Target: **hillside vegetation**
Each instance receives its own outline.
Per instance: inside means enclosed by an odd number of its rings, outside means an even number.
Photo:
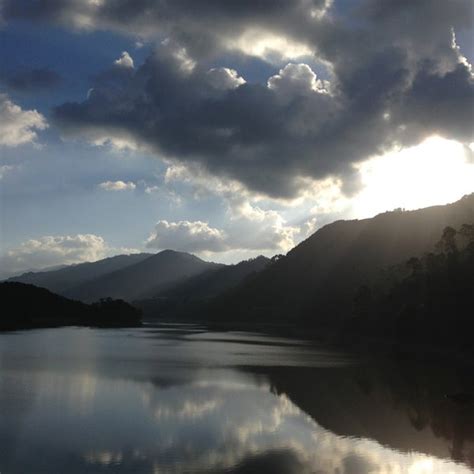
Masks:
[[[444,228],[448,226],[458,230],[463,224],[474,223],[474,193],[452,204],[411,211],[396,211],[384,213],[370,219],[334,222],[322,228],[283,257],[269,265],[251,280],[217,297],[196,316],[214,320],[287,322],[306,326],[340,328],[352,317],[354,297],[361,285],[371,285],[382,278],[387,268],[403,263],[413,256],[419,257],[433,249],[439,240]]]
[[[141,324],[141,311],[121,300],[105,299],[89,305],[57,295],[43,288],[36,287],[32,285],[15,282],[0,283],[0,299],[3,309],[0,321],[0,330],[9,330],[61,326],[84,326],[107,327],[137,326]]]

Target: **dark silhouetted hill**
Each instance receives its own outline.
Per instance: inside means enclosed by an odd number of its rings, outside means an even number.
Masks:
[[[78,301],[74,301],[53,293],[46,289],[27,284],[15,282],[0,283],[0,299],[2,307],[2,316],[0,320],[0,330],[7,330],[48,327],[73,325],[80,326],[115,327],[136,326],[141,324],[141,311],[123,301],[108,299],[89,305]]]
[[[474,331],[474,223],[461,225],[458,229],[449,226],[444,229],[438,242],[431,252],[426,253],[420,257],[414,255],[403,264],[387,270],[387,282],[376,281],[370,286],[364,285],[359,288],[354,297],[353,316],[345,325],[345,332],[350,335],[368,335],[381,336],[413,345],[428,344],[446,347],[456,347],[458,351],[473,352],[472,338]]]
[[[171,317],[188,315],[194,310],[194,305],[200,302],[211,298],[242,283],[246,279],[252,277],[256,274],[261,271],[270,263],[270,259],[260,256],[256,258],[247,260],[234,265],[223,266],[219,268],[214,268],[157,292],[150,298],[134,302],[134,304],[143,310],[145,317],[167,316]]]
[[[109,273],[63,292],[65,296],[85,302],[89,302],[108,297],[131,301],[145,297],[151,294],[156,294],[163,288],[211,269],[218,268],[222,265],[204,261],[191,254],[169,250],[165,250],[149,257],[137,263]]]
[[[326,326],[338,326],[351,315],[354,294],[361,284],[369,284],[380,277],[383,269],[403,262],[412,256],[420,255],[432,249],[446,226],[458,228],[463,224],[474,222],[474,193],[454,203],[412,211],[394,211],[381,214],[369,219],[334,222],[322,228],[283,257],[267,267],[254,278],[214,300],[197,317],[223,321],[269,321],[273,322],[290,321],[321,327]]]
[[[120,255],[104,259],[94,262],[88,262],[80,264],[67,266],[59,269],[35,272],[30,272],[10,278],[6,281],[14,281],[33,285],[45,288],[55,293],[62,294],[75,287],[102,276],[108,273],[122,269],[134,264],[139,263],[153,254],[141,253],[140,254]]]

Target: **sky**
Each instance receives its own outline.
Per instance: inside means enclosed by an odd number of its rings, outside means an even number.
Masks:
[[[258,255],[284,254],[323,225],[338,219],[366,218],[394,208],[412,209],[451,202],[474,190],[474,77],[471,65],[474,59],[473,0],[259,0],[172,0],[0,0],[0,278],[31,270],[90,261],[121,253],[154,252],[169,248],[194,253],[208,260],[231,263]]]

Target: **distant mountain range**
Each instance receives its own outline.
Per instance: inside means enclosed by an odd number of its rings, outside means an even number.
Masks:
[[[9,280],[41,286],[64,296],[86,302],[91,302],[108,297],[123,299],[143,309],[146,316],[207,319],[232,322],[245,321],[292,322],[323,326],[338,326],[352,313],[354,294],[361,285],[370,285],[392,266],[405,263],[410,257],[432,251],[446,226],[458,229],[462,224],[474,223],[474,193],[454,203],[412,211],[398,210],[381,214],[369,219],[338,221],[323,227],[284,256],[270,260],[262,257],[233,265],[225,265],[207,262],[187,253],[166,250],[154,255],[146,254],[124,255],[47,272],[28,273]]]
[[[8,281],[34,284],[69,298],[89,303],[108,297],[130,301],[150,297],[172,284],[175,284],[207,270],[220,268],[222,265],[204,261],[191,254],[169,250],[165,250],[157,254],[146,254],[122,255],[94,262],[67,267],[56,271],[35,273],[27,273],[18,277],[12,277]]]
[[[166,250],[155,254],[120,255],[95,262],[68,266],[57,270],[26,273],[16,277],[10,278],[6,281],[25,283],[45,288],[68,298],[88,303],[109,297],[133,301],[141,308],[146,308],[148,316],[162,310],[164,300],[168,306],[182,306],[188,303],[209,299],[232,287],[236,286],[249,276],[261,271],[271,260],[262,256],[233,265],[225,265],[208,262],[188,253]]]
[[[197,275],[184,280],[180,283],[163,288],[153,294],[150,298],[134,302],[144,313],[146,317],[152,317],[157,315],[174,317],[178,316],[192,318],[195,305],[209,300],[239,285],[255,276],[269,264],[271,260],[263,256],[233,264],[210,269]]]
[[[145,298],[158,292],[162,289],[210,269],[219,268],[220,264],[205,261],[191,254],[169,250],[165,250],[149,257],[137,263],[96,278],[65,292],[65,296],[87,302],[91,302],[104,297],[120,298],[129,301]]]
[[[140,262],[151,256],[153,254],[141,253],[140,254],[120,255],[104,259],[94,262],[88,262],[75,265],[65,266],[58,269],[47,269],[36,272],[28,272],[21,275],[10,278],[7,281],[24,283],[42,287],[59,294],[64,294],[87,282],[101,277],[102,276]]]

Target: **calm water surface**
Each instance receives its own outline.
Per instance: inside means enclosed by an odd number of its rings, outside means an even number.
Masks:
[[[469,404],[455,404],[445,397],[446,393],[474,390],[474,382],[469,368],[436,365],[408,366],[368,363],[300,341],[242,332],[211,332],[192,326],[151,326],[138,329],[99,330],[80,328],[66,328],[0,334],[0,473],[234,473],[429,474],[469,473],[474,465],[474,408]]]

